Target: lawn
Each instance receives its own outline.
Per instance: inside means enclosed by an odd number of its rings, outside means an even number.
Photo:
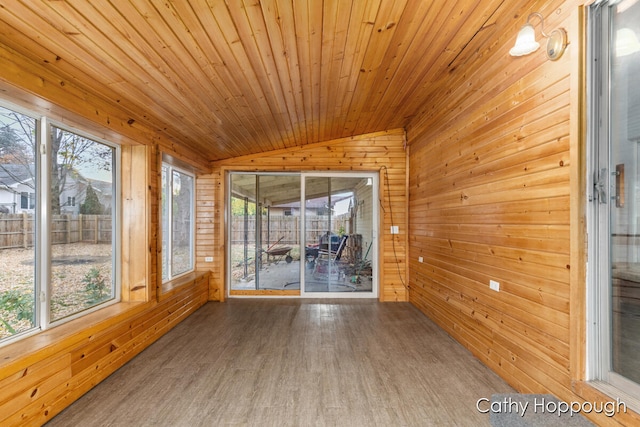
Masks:
[[[112,278],[111,244],[73,243],[52,246],[51,281],[51,318],[57,320],[88,308],[110,297]],[[0,271],[0,339],[4,338],[31,328],[34,316],[33,309],[35,274],[34,267],[34,249],[0,249],[0,263],[3,267]]]

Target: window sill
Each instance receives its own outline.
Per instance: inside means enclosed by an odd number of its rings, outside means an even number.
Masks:
[[[193,286],[201,280],[208,277],[209,271],[194,271],[164,283],[161,286],[158,293],[158,301],[162,301],[172,296],[188,287]]]
[[[26,366],[42,357],[37,355],[44,351],[49,354],[54,354],[66,347],[72,346],[80,341],[93,339],[94,334],[104,331],[108,327],[145,310],[151,303],[139,302],[120,302],[43,331],[38,332],[17,341],[7,344],[0,348],[0,372],[16,362]]]

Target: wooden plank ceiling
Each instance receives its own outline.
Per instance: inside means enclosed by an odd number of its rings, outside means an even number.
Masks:
[[[62,79],[126,113],[133,120],[147,125],[176,143],[185,144],[211,161],[407,126],[430,98],[446,89],[443,84],[456,68],[472,64],[506,26],[513,36],[524,20],[513,12],[531,1],[477,0],[373,0],[369,1],[333,0],[126,0],[98,1],[76,0],[56,1],[0,0],[0,44],[40,66],[45,66]]]

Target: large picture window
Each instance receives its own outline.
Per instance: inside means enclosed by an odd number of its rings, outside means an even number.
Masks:
[[[118,151],[117,147],[64,127],[52,124],[45,118],[38,119],[14,107],[0,107],[0,232],[0,315],[0,342],[7,342],[27,333],[47,328],[55,323],[81,315],[119,298],[117,250],[117,185]]]
[[[185,273],[192,271],[194,267],[194,217],[195,179],[193,175],[185,171],[178,169],[167,163],[162,164],[162,212],[162,281],[167,281]]]

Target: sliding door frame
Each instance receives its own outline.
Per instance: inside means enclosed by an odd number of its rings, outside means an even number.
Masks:
[[[274,297],[305,298],[379,298],[380,292],[380,274],[381,268],[379,254],[380,218],[379,171],[340,172],[288,171],[279,172],[267,171],[234,171],[230,170],[226,175],[225,187],[226,191],[225,227],[226,283],[225,289],[226,297],[233,298],[249,297],[254,298]],[[300,203],[301,227],[299,236],[301,257],[300,280],[300,289],[299,293],[292,290],[256,292],[241,292],[232,290],[232,279],[231,234],[230,230],[232,213],[231,200],[232,194],[231,183],[233,175],[253,175],[257,176],[272,175],[278,176],[283,175],[300,177]],[[372,288],[370,292],[365,291],[349,292],[305,292],[305,276],[304,259],[306,228],[305,183],[307,177],[341,178],[340,177],[369,179],[372,184],[371,202],[372,206],[372,236],[371,251],[368,258],[372,261]]]
[[[318,177],[323,178],[357,178],[370,179],[372,183],[372,240],[371,249],[372,271],[372,288],[370,292],[310,292],[306,290],[305,271],[304,267],[300,270],[301,297],[306,298],[379,298],[379,272],[380,270],[378,252],[379,244],[379,205],[378,201],[379,193],[379,174],[374,172],[304,172],[301,175],[301,214],[302,218],[301,225],[301,246],[306,244],[306,228],[307,224],[306,217],[306,178]]]

